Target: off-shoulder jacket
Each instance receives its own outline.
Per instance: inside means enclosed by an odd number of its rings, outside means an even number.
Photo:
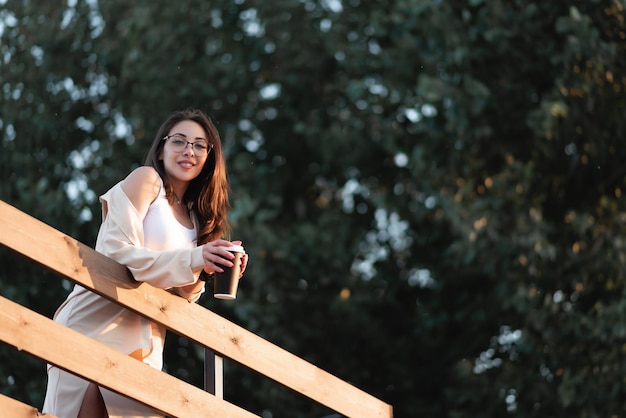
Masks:
[[[192,302],[197,301],[203,291],[193,294],[185,293],[180,287],[196,282],[204,266],[201,247],[163,251],[153,251],[143,247],[143,220],[119,183],[99,198],[102,205],[102,222],[97,239],[95,250],[128,267],[135,280],[148,283],[156,287],[168,290]],[[65,301],[56,312],[54,320],[127,354],[135,353],[139,348],[145,357],[153,350],[155,333],[164,338],[165,329],[141,316],[80,286],[76,285]],[[197,220],[192,216],[193,221],[197,229]]]

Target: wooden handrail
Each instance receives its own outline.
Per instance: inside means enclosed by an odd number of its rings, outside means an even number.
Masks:
[[[244,365],[323,405],[348,417],[392,417],[391,406],[250,332],[197,304],[190,304],[185,300],[144,283],[136,283],[126,268],[72,238],[0,200],[0,244],[9,248],[85,287],[111,300],[150,318],[178,334]]]
[[[2,394],[0,394],[0,411],[2,411],[3,416],[14,418],[38,418],[42,417],[47,418],[58,418],[54,416],[49,414],[43,415],[39,413],[37,409],[33,407],[13,399]]]
[[[0,297],[0,339],[22,350],[70,372],[80,369],[80,374],[87,379],[157,409],[170,417],[192,417],[196,416],[216,418],[227,417],[235,417],[248,418],[257,416],[163,372],[68,328],[5,298]]]

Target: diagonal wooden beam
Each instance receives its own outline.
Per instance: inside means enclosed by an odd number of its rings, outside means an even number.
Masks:
[[[71,280],[111,300],[152,319],[178,334],[242,364],[335,411],[349,417],[376,417],[391,418],[393,414],[391,406],[344,381],[225,319],[198,304],[190,304],[186,300],[144,283],[135,282],[126,268],[70,237],[5,203],[0,200],[0,244],[5,246],[57,272]]]
[[[237,417],[248,418],[257,416],[191,385],[81,334],[5,298],[0,297],[0,340],[58,367],[76,374],[107,388],[155,408],[168,416],[181,418],[194,416],[211,417]]]
[[[0,411],[2,411],[2,416],[13,418],[38,418],[42,417],[47,418],[58,418],[52,415],[48,414],[41,415],[36,408],[4,395],[0,393]]]

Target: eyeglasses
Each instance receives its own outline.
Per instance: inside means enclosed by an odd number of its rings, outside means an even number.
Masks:
[[[205,141],[189,142],[183,134],[176,133],[176,134],[164,136],[162,139],[164,141],[171,139],[169,142],[171,148],[174,152],[181,153],[185,151],[188,145],[191,145],[193,152],[202,157],[207,155],[213,147],[213,145]]]

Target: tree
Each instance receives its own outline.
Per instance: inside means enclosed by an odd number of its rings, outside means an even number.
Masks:
[[[0,5],[1,165],[0,198],[88,244],[94,241],[100,215],[96,197],[140,164],[159,122],[175,108],[200,107],[214,117],[225,144],[232,187],[234,237],[242,238],[252,260],[236,304],[219,303],[206,296],[201,303],[256,333],[394,405],[395,416],[599,416],[623,413],[623,239],[624,225],[622,149],[618,142],[624,133],[625,45],[623,4],[611,0],[581,1],[566,5],[528,1],[287,1],[89,2],[77,1],[63,6],[9,0]],[[225,398],[261,415],[320,417],[328,412],[228,362]],[[64,283],[2,251],[2,293],[50,316],[67,293]],[[3,393],[41,405],[43,365],[29,359],[19,372],[8,366],[16,354],[9,349],[0,352],[2,372],[12,378],[0,385]],[[200,385],[200,351],[170,334],[166,354],[167,371]]]

